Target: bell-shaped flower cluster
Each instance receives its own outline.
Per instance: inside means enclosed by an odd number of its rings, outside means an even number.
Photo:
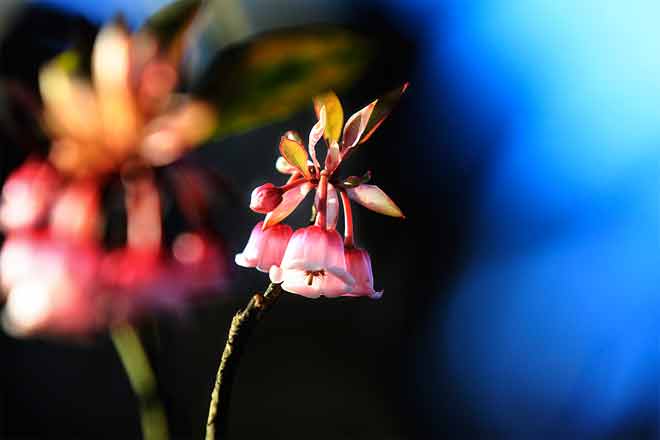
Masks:
[[[401,211],[379,187],[367,184],[371,173],[361,177],[353,176],[343,179],[338,174],[340,166],[358,145],[366,141],[387,116],[395,102],[407,88],[407,84],[372,103],[349,118],[344,126],[342,106],[334,93],[330,92],[315,98],[314,103],[318,121],[311,130],[306,149],[299,134],[290,131],[281,137],[279,147],[281,155],[276,162],[277,170],[289,176],[288,182],[279,187],[269,183],[257,187],[252,194],[250,207],[253,211],[267,215],[253,229],[244,251],[236,256],[235,260],[238,265],[268,272],[271,282],[281,284],[284,290],[307,297],[365,296],[376,299],[381,297],[382,291],[375,290],[370,256],[367,251],[355,245],[351,200],[378,213],[403,218]],[[282,223],[301,203],[312,189],[316,194],[313,207],[312,224],[293,231],[291,227]],[[324,166],[318,161],[316,147],[323,138],[327,149]],[[340,199],[344,213],[344,237],[336,230],[340,208]]]

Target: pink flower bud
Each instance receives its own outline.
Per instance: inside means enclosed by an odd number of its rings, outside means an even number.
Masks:
[[[251,196],[250,208],[255,212],[265,214],[273,210],[281,203],[283,191],[269,182],[254,189]]]

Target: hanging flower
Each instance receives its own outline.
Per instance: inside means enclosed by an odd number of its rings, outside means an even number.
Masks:
[[[264,272],[268,272],[271,267],[280,265],[286,249],[293,232],[290,226],[283,224],[279,224],[265,230],[263,230],[263,222],[259,222],[253,229],[247,244],[243,252],[236,255],[235,260],[236,264],[248,268],[256,268],[260,271]]]
[[[351,274],[347,272],[342,238],[337,231],[325,229],[319,226],[314,225],[299,229],[292,235],[280,265],[272,265],[269,274],[272,282],[281,283],[284,290],[312,298],[321,296],[334,297],[350,292],[355,282]]]
[[[407,88],[407,84],[370,104],[349,118],[344,127],[342,107],[336,95],[330,92],[315,98],[314,103],[318,121],[310,132],[306,149],[300,135],[292,131],[287,132],[281,137],[279,147],[281,155],[276,161],[276,169],[290,178],[280,187],[268,183],[253,190],[250,207],[256,212],[266,214],[265,219],[254,228],[244,252],[236,256],[236,264],[247,267],[256,267],[263,272],[270,265],[269,274],[272,283],[281,283],[283,290],[308,297],[366,296],[376,299],[383,293],[374,290],[371,260],[366,250],[355,247],[350,199],[380,214],[403,218],[403,214],[393,201],[377,186],[367,184],[371,177],[370,172],[361,177],[353,176],[343,179],[337,175],[341,165],[359,145],[369,138],[388,115],[394,103]],[[296,230],[288,241],[283,257],[269,259],[265,265],[256,263],[267,248],[264,238],[297,208],[312,188],[316,190],[312,220],[314,225]],[[336,230],[340,198],[344,209],[344,240]],[[323,137],[327,148],[323,166],[317,156],[316,146]]]

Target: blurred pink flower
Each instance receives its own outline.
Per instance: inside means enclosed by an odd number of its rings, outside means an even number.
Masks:
[[[5,229],[16,229],[33,227],[44,220],[61,182],[59,175],[48,162],[33,159],[26,162],[9,176],[2,189],[2,204],[0,208],[0,225]]]
[[[3,325],[8,332],[17,336],[26,336],[38,333],[56,334],[87,333],[98,328],[101,322],[99,311],[96,307],[100,292],[95,289],[99,259],[99,250],[92,244],[76,243],[55,239],[47,234],[31,233],[22,233],[8,238],[0,253],[0,274],[6,297],[6,304],[3,310]]]
[[[172,162],[205,139],[214,131],[216,120],[215,111],[205,103],[174,92],[178,80],[177,57],[172,57],[160,48],[152,36],[144,32],[131,35],[120,24],[111,24],[102,28],[97,37],[93,48],[91,81],[84,80],[75,73],[80,59],[72,52],[65,52],[40,70],[39,83],[44,109],[44,122],[53,141],[49,158],[58,170],[68,176],[97,176],[116,171],[128,162],[138,162],[148,166],[162,166]]]

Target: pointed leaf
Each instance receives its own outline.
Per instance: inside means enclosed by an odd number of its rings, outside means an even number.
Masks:
[[[317,123],[313,127],[310,131],[308,145],[308,149],[314,165],[318,173],[318,171],[320,166],[317,158],[316,151],[316,145],[325,132],[326,124],[327,121],[326,116],[327,115],[325,107],[321,107],[318,115],[319,119]]]
[[[370,118],[366,128],[360,140],[360,143],[367,141],[375,131],[389,115],[394,107],[398,102],[402,94],[407,90],[409,84],[407,82],[400,87],[391,91],[379,98]]]
[[[153,15],[147,19],[142,28],[150,34],[155,36],[162,47],[167,48],[172,62],[179,62],[185,49],[185,41],[193,24],[201,9],[203,0],[178,0],[168,4],[157,11]]]
[[[378,101],[374,101],[351,116],[347,122],[344,130],[342,142],[343,142],[343,150],[347,151],[357,145],[366,129],[368,122]]]
[[[282,155],[287,162],[298,169],[305,177],[310,178],[311,176],[307,162],[308,160],[308,156],[302,144],[285,136],[282,136],[280,142],[279,148]]]
[[[279,223],[288,217],[304,199],[314,185],[310,182],[306,182],[287,191],[283,194],[281,203],[272,211],[266,215],[262,228],[264,230],[269,227]]]
[[[335,93],[331,91],[314,97],[314,108],[317,115],[320,119],[321,108],[325,107],[326,113],[326,120],[324,137],[328,145],[338,141],[342,133],[343,120],[344,118],[342,106],[339,99]]]
[[[332,184],[328,184],[327,190],[326,207],[326,227],[329,229],[336,229],[338,219],[339,209],[339,200],[338,195],[336,190]],[[314,206],[317,212],[319,208],[319,196],[317,191],[314,202]]]
[[[339,165],[341,161],[341,158],[339,146],[337,142],[333,141],[328,149],[326,156],[325,163],[325,169],[331,174]]]
[[[278,30],[258,36],[248,42],[232,46],[219,53],[194,88],[195,94],[213,102],[219,110],[219,126],[217,136],[239,133],[284,118],[306,106],[311,98],[325,90],[344,88],[358,78],[370,61],[373,50],[364,38],[355,33],[339,27],[316,25]]]
[[[406,218],[397,206],[378,186],[363,184],[354,188],[347,188],[347,192],[350,198],[359,204],[375,212],[385,215],[395,217]]]

